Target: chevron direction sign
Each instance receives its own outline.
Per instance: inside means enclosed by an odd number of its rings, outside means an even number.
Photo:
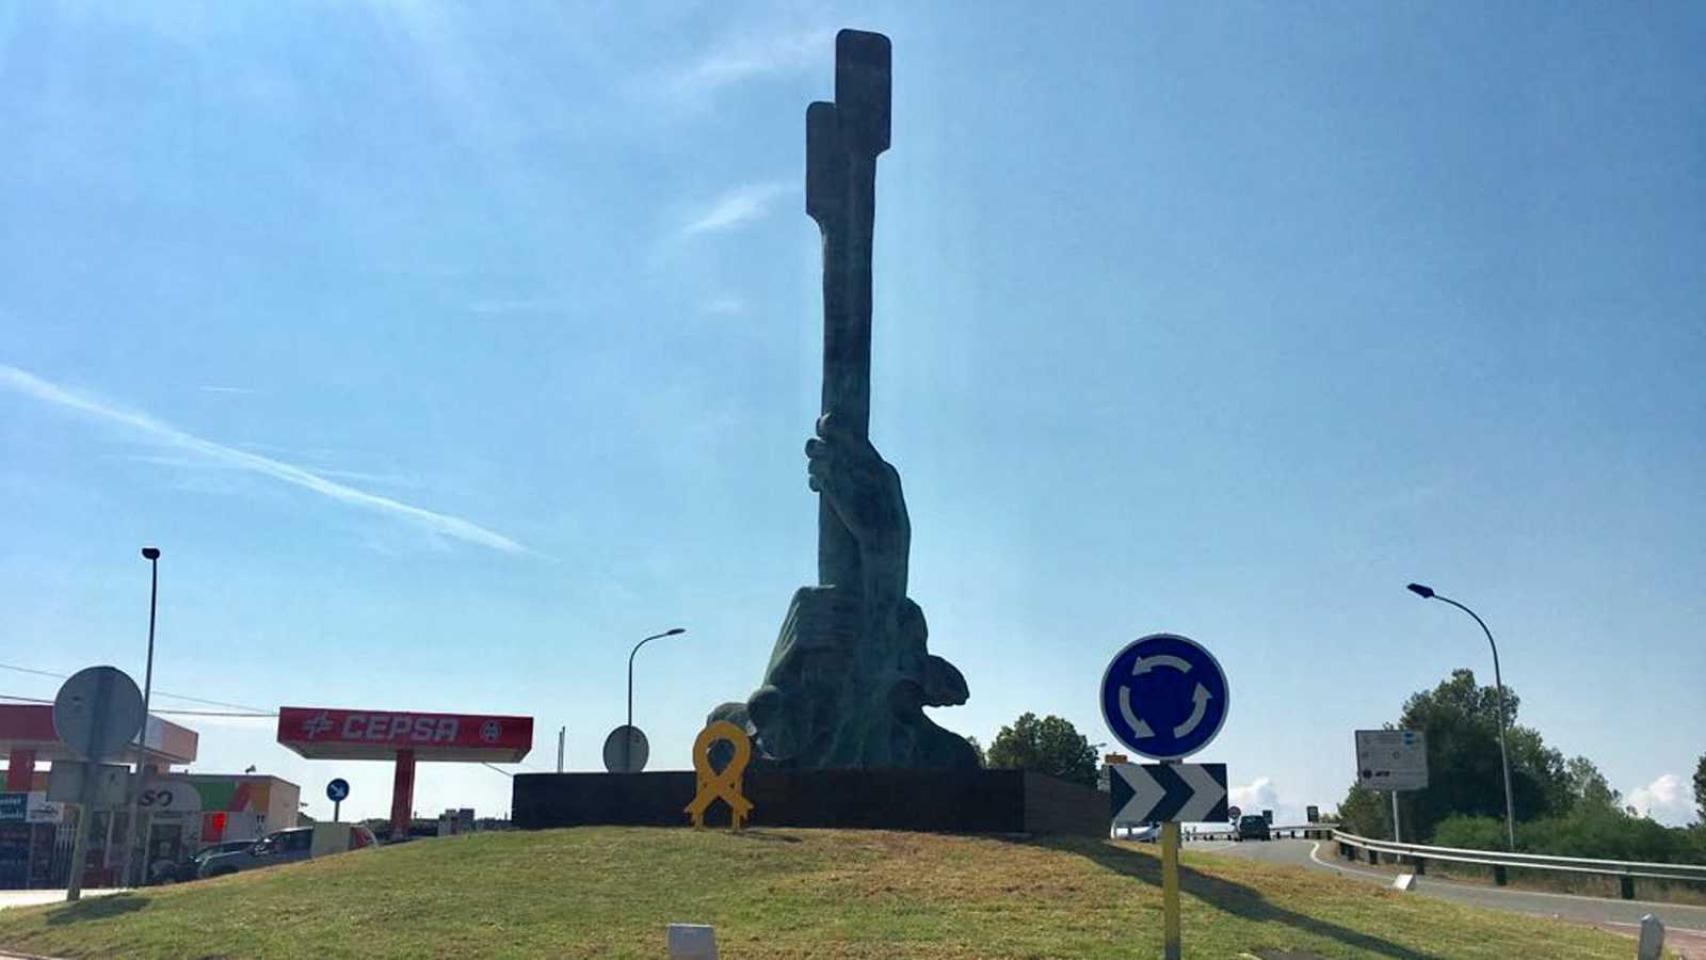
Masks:
[[[1228,799],[1226,766],[1222,764],[1169,764],[1124,764],[1111,767],[1110,788],[1112,804],[1112,819],[1115,824],[1228,821]]]

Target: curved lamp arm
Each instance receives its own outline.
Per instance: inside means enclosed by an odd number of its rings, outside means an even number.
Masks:
[[[627,706],[627,725],[632,727],[633,687],[633,667],[635,656],[640,648],[650,641],[664,637],[682,634],[686,632],[684,628],[676,627],[660,633],[649,636],[641,640],[632,648],[628,663]]]

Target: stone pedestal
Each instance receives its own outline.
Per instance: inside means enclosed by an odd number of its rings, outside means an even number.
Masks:
[[[910,830],[951,833],[1042,834],[1108,837],[1111,813],[1107,793],[1035,773],[1012,770],[851,769],[750,771],[743,778],[743,793],[754,805],[750,826]],[[695,774],[689,770],[629,774],[585,773],[515,775],[511,817],[523,829],[598,825],[687,826],[685,808],[695,795]],[[717,803],[707,815],[707,825],[727,825],[727,806]]]

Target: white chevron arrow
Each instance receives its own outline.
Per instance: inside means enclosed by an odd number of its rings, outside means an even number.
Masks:
[[[1133,789],[1133,795],[1113,818],[1115,823],[1142,823],[1148,821],[1150,813],[1166,796],[1166,791],[1160,783],[1144,770],[1142,766],[1134,764],[1122,764],[1111,768]]]
[[[1132,731],[1135,739],[1147,739],[1155,736],[1154,732],[1141,718],[1137,717],[1131,706],[1130,699],[1130,688],[1122,686],[1119,692],[1119,704],[1122,716]]]
[[[1202,721],[1206,712],[1207,704],[1212,695],[1204,685],[1198,682],[1193,694],[1193,710],[1189,717],[1182,723],[1173,728],[1173,736],[1177,738],[1184,737],[1196,728]]]
[[[1132,671],[1133,676],[1146,673],[1156,668],[1165,666],[1174,668],[1182,673],[1188,673],[1191,669],[1191,664],[1185,659],[1169,654],[1160,654],[1149,657],[1137,659],[1134,663]]]
[[[1203,764],[1178,764],[1170,767],[1193,791],[1193,796],[1178,812],[1176,819],[1183,822],[1199,822],[1207,820],[1209,814],[1226,795],[1226,791],[1210,774]]]

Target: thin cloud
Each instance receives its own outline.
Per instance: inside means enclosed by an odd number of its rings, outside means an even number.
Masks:
[[[197,389],[203,392],[219,394],[244,395],[251,395],[259,392],[252,388],[235,386],[213,385],[199,385]]]
[[[435,512],[342,484],[298,466],[230,447],[187,433],[143,413],[125,410],[48,381],[16,367],[0,363],[0,385],[39,401],[72,410],[121,426],[161,444],[198,455],[205,460],[263,475],[365,510],[400,518],[428,531],[507,553],[531,553],[518,542],[464,519]]]
[[[776,32],[736,38],[707,53],[686,68],[673,75],[669,87],[678,95],[702,94],[751,78],[799,71],[832,61],[833,31],[824,28],[788,33]]]
[[[746,185],[729,190],[720,196],[682,230],[683,237],[732,230],[767,216],[778,200],[795,192],[798,185],[783,181],[771,181]]]
[[[701,307],[706,313],[729,316],[743,314],[746,310],[746,305],[743,299],[736,296],[721,296],[705,302]]]

